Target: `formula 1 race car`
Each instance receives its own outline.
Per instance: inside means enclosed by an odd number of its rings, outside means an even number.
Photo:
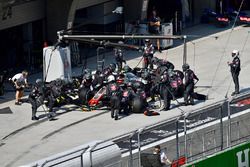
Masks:
[[[201,23],[212,23],[216,25],[218,27],[225,27],[229,25],[230,24],[230,20],[228,16],[226,15],[219,14],[214,11],[210,9],[204,9],[204,10],[201,17]]]
[[[250,22],[250,16],[247,15],[247,13],[241,11],[239,12],[235,10],[229,8],[228,10],[227,8],[226,14],[230,20],[234,21],[237,16],[238,16],[237,21],[236,19],[237,23],[242,24],[249,24]]]

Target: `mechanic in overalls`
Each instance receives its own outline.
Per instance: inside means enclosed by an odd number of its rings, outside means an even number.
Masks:
[[[185,87],[184,94],[184,101],[185,105],[189,105],[189,104],[193,105],[194,104],[193,95],[194,91],[195,79],[198,83],[199,79],[198,78],[192,70],[191,70],[189,65],[188,64],[184,64],[182,67],[184,74],[184,89]]]
[[[121,97],[122,91],[120,87],[115,81],[115,77],[113,75],[109,75],[107,79],[108,83],[107,88],[107,96],[110,97],[111,116],[111,118],[115,118],[113,119],[118,120],[118,114],[121,108]]]
[[[39,117],[36,116],[37,108],[41,105],[43,104],[44,100],[44,90],[43,83],[41,79],[37,79],[35,85],[33,86],[28,98],[29,101],[32,106],[32,116],[31,120],[39,120]]]
[[[79,88],[79,93],[78,91],[79,98],[81,102],[82,103],[87,104],[89,103],[87,103],[89,99],[93,94],[93,82],[92,75],[89,73],[88,73],[84,75],[82,82]]]
[[[135,91],[133,90],[133,86],[132,82],[128,82],[127,84],[126,82],[126,86],[124,90],[123,89],[122,97],[122,101],[121,99],[122,104],[123,112],[125,115],[129,115],[132,110],[132,101],[133,99],[136,95]]]
[[[239,56],[239,51],[237,50],[233,50],[232,53],[232,58],[233,58],[232,62],[228,62],[228,66],[229,65],[231,69],[231,73],[233,80],[233,81],[235,85],[235,91],[231,94],[232,96],[235,95],[239,94],[239,76],[241,69],[241,64]]]
[[[118,69],[118,72],[121,72],[122,70],[122,64],[125,63],[126,65],[126,61],[124,60],[124,56],[123,52],[120,48],[116,48],[115,51],[115,58]]]
[[[149,39],[145,39],[145,44],[143,56],[143,68],[147,69],[149,65],[150,69],[153,69],[153,64],[152,59],[155,51],[153,45],[150,41]]]
[[[171,91],[170,81],[169,78],[168,73],[166,70],[160,77],[160,81],[154,85],[151,89],[152,95],[151,93],[151,98],[152,100],[150,101],[155,101],[154,95],[157,94],[158,94],[163,98],[164,104],[164,105],[163,109],[160,110],[165,111],[166,111],[170,109],[171,95],[170,91]]]

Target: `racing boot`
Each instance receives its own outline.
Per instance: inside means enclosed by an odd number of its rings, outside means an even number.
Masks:
[[[111,109],[111,118],[114,118],[114,109]]]
[[[190,101],[189,99],[190,103],[188,104],[193,105],[194,105],[194,101],[193,97],[190,97]]]
[[[237,91],[234,92],[230,95],[233,96],[239,94],[239,92]]]
[[[115,120],[118,120],[118,114],[119,110],[117,108],[115,111]]]
[[[39,120],[39,118],[35,116],[34,116],[30,119],[33,120]]]
[[[49,120],[50,121],[56,120],[55,119],[56,113],[53,111],[52,111],[48,113],[47,117]]]
[[[171,108],[165,107],[160,110],[161,111],[167,111]]]

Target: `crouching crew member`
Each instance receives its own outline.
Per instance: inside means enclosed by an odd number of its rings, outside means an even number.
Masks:
[[[191,104],[192,106],[194,103],[193,97],[194,91],[195,79],[198,83],[199,79],[198,78],[190,68],[190,67],[188,64],[184,64],[182,67],[184,74],[185,81],[184,86],[185,86],[184,89],[185,87],[184,94],[184,99],[185,105]]]
[[[125,89],[124,89],[121,102],[122,103],[121,107],[122,105],[123,112],[125,115],[129,115],[130,113],[131,111],[132,113],[132,102],[133,98],[137,95],[134,91],[133,89],[133,85],[132,82],[128,82],[126,85]]]
[[[122,92],[120,87],[119,86],[115,81],[115,77],[112,75],[111,74],[108,78],[107,92],[107,96],[110,97],[111,116],[111,118],[115,118],[113,119],[118,120],[118,114],[121,108],[121,92]]]
[[[21,72],[23,73],[19,73],[14,76],[11,80],[12,80],[16,89],[16,94],[15,99],[16,97],[15,105],[20,105],[21,103],[21,99],[23,96],[24,92],[24,88],[27,87],[28,87],[27,76],[28,76],[28,72],[24,70],[24,71]]]

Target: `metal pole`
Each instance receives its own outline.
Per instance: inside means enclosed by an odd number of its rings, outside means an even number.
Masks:
[[[223,4],[222,0],[220,0],[220,14],[223,14]]]
[[[231,114],[230,101],[228,101],[228,136],[227,140],[228,138],[227,143],[227,147],[231,147]]]
[[[221,150],[223,150],[223,142],[224,144],[223,139],[224,141],[223,136],[223,118],[222,111],[223,113],[223,108],[221,105],[220,110],[220,124],[221,138]]]
[[[187,36],[183,36],[183,47],[184,45],[183,54],[183,64],[186,64],[187,62],[187,43],[186,42]]]
[[[187,150],[187,134],[186,121],[186,117],[184,117],[184,145],[185,149],[184,147],[185,151],[185,157],[187,158],[188,155]]]
[[[96,145],[91,146],[89,150],[90,156],[90,167],[94,166],[93,165],[93,158],[92,153],[93,151],[96,147],[97,146],[101,143],[103,143],[101,142],[99,143],[94,144]]]
[[[178,161],[179,157],[179,137],[178,132],[179,132],[178,128],[180,127],[178,125],[179,117],[176,122],[176,157],[177,155],[176,159]],[[178,162],[177,164],[177,166],[179,166]]]
[[[141,167],[141,152],[140,139],[140,133],[138,133],[138,166]]]
[[[144,129],[145,128],[142,128],[138,130],[138,159],[139,163],[138,161],[138,166],[141,167],[141,146],[140,139],[140,135]]]
[[[133,136],[136,134],[136,131],[135,131],[130,135],[129,140],[129,149],[130,157],[129,155],[130,159],[130,163],[129,167],[133,167],[133,159],[132,146],[132,140]]]
[[[175,15],[175,32],[177,35],[178,31],[178,12],[176,10]]]
[[[130,161],[130,165],[128,166],[133,167],[133,160],[132,147],[132,136],[129,140],[129,149],[130,157],[129,155],[130,159],[129,163]]]
[[[67,39],[65,40],[87,39],[103,39],[101,40],[108,39],[147,39],[145,38],[150,39],[183,39],[184,37],[184,36],[164,35],[64,35],[59,33],[59,38],[60,40]]]
[[[103,49],[104,51],[104,47],[98,47],[97,50],[97,69],[102,71],[103,69],[104,63],[104,59],[102,56],[102,61],[100,55],[100,50]]]

